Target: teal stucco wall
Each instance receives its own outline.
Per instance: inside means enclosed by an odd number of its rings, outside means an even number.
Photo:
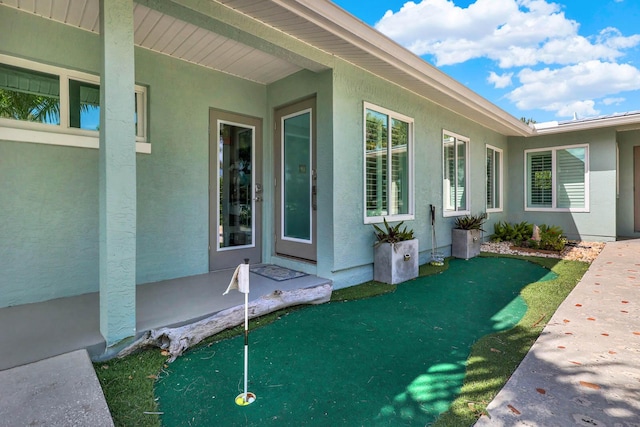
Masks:
[[[97,150],[0,141],[0,228],[0,307],[8,306],[94,291],[98,291],[98,154]]]
[[[640,146],[640,130],[619,132],[617,136],[618,140],[619,156],[619,192],[617,202],[617,235],[621,237],[630,238],[640,238],[640,232],[634,230],[634,167],[640,174],[640,165],[634,165],[634,147]]]
[[[261,117],[266,117],[267,107],[265,86],[137,48],[135,52],[136,83],[148,86],[150,154],[137,154],[137,284],[208,272],[209,156],[209,108],[213,107]],[[0,179],[3,184],[0,193],[0,245],[0,307],[98,291],[98,150],[5,141],[0,141]],[[1,6],[0,27],[5,29],[0,53],[100,75],[100,36]]]
[[[332,70],[319,73],[313,73],[305,70],[294,74],[267,86],[269,118],[269,126],[265,126],[269,131],[265,141],[264,157],[265,179],[263,208],[264,216],[263,226],[265,230],[273,230],[275,221],[274,190],[274,115],[276,109],[315,96],[316,104],[316,145],[317,193],[316,206],[317,226],[317,264],[301,262],[288,258],[278,258],[273,255],[274,241],[274,233],[265,233],[264,242],[264,259],[268,262],[273,262],[323,277],[330,277],[333,266],[331,254],[333,253],[333,219],[332,215],[333,197],[333,129],[331,125],[332,117]]]
[[[209,215],[209,111],[211,107],[263,118],[266,110],[266,90],[264,86],[203,68],[138,48],[136,52],[136,71],[139,80],[149,87],[150,140],[152,145],[152,154],[138,156],[138,219],[137,282],[143,283],[208,272]]]
[[[0,233],[0,307],[14,305],[98,290],[98,151],[89,149],[0,141]],[[2,6],[0,16],[0,26],[3,30],[1,53],[30,59],[53,65],[64,65],[57,62],[63,57],[66,67],[97,74],[99,70],[99,37],[79,30]]]
[[[485,211],[485,143],[506,149],[508,139],[423,98],[341,61],[336,61],[334,72],[334,100],[333,121],[334,137],[333,168],[334,172],[333,187],[333,246],[334,284],[336,288],[363,282],[372,278],[373,246],[374,241],[373,226],[364,223],[364,123],[363,101],[414,118],[414,181],[415,219],[404,223],[413,229],[419,241],[422,262],[427,261],[432,246],[429,204],[435,204],[437,211],[436,219],[437,243],[443,253],[450,251],[452,225],[455,219],[451,217],[443,217],[442,194],[442,134],[443,128],[471,139],[470,151],[470,211],[475,214]],[[492,220],[501,218],[503,214],[494,214]]]
[[[614,129],[602,129],[600,130],[566,133],[526,138],[511,138],[508,160],[510,166],[508,174],[509,187],[508,208],[510,222],[526,221],[533,224],[543,224],[560,226],[569,239],[577,239],[599,241],[610,241],[616,238],[616,134]],[[589,144],[590,192],[589,212],[540,212],[524,210],[524,169],[525,165],[524,150],[529,149],[571,145]]]

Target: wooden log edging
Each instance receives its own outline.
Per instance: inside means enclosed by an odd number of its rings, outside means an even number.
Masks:
[[[244,304],[242,304],[216,313],[209,317],[193,323],[174,328],[166,328],[154,329],[146,332],[139,338],[119,352],[116,357],[124,357],[138,350],[148,347],[158,347],[168,352],[169,357],[168,362],[172,362],[185,351],[208,337],[216,334],[226,329],[234,327],[244,323]],[[248,311],[250,319],[264,315],[280,309],[297,305],[307,304],[316,305],[328,302],[331,298],[332,284],[324,284],[313,287],[284,291],[278,290],[249,302]]]

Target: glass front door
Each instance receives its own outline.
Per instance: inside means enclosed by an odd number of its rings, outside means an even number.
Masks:
[[[311,158],[311,110],[304,111],[283,119],[283,133],[282,156],[283,160],[282,177],[283,208],[282,221],[282,238],[287,240],[305,242],[311,242],[311,230],[312,226],[311,215],[312,210],[310,192],[312,183]]]
[[[317,193],[316,189],[315,136],[314,114],[315,100],[311,99],[297,104],[280,109],[276,113],[276,224],[276,253],[312,261],[316,261],[316,201]]]
[[[259,138],[260,120],[241,116],[212,109],[210,147],[211,164],[210,168],[212,201],[210,240],[210,269],[232,268],[248,257],[252,264],[261,262],[260,239],[261,200],[262,188],[258,181],[260,160]]]
[[[218,250],[250,246],[254,246],[254,226],[252,215],[254,202],[253,197],[253,177],[252,173],[253,151],[254,129],[230,123],[220,121],[218,125],[219,133],[219,141],[218,202],[220,210],[218,223],[219,227]]]

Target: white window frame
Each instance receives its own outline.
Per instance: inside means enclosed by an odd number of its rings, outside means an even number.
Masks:
[[[499,171],[499,179],[498,188],[493,189],[497,195],[498,193],[498,199],[499,201],[498,206],[492,207],[486,206],[486,212],[492,213],[493,212],[503,212],[504,201],[503,203],[504,195],[503,189],[504,177],[503,169],[504,163],[504,151],[497,147],[493,146],[489,144],[486,144],[485,149],[485,160],[486,158],[487,150],[491,150],[495,153],[499,153],[500,157],[498,165]],[[486,188],[485,199],[485,206],[486,204],[486,196],[489,190],[490,189]],[[495,181],[492,183],[495,188]],[[495,162],[495,156],[494,159]]]
[[[530,211],[555,212],[590,212],[590,177],[589,144],[577,144],[575,145],[566,145],[524,150],[524,211]],[[585,148],[585,165],[584,188],[585,186],[584,202],[585,206],[582,208],[558,208],[557,205],[557,151],[577,148]],[[552,160],[552,172],[551,176],[552,188],[552,207],[532,207],[528,206],[528,201],[530,192],[529,187],[528,164],[527,157],[529,153],[540,152],[547,152],[551,152]]]
[[[470,148],[471,142],[469,138],[459,134],[443,129],[441,137],[441,156],[443,169],[442,170],[442,184],[443,217],[449,217],[462,216],[471,214],[470,197],[471,190],[470,169]],[[453,137],[457,140],[465,142],[465,175],[466,179],[465,188],[465,205],[466,209],[464,210],[447,209],[445,203],[446,192],[445,187],[445,179],[444,174],[446,170],[445,159],[444,142],[445,134]],[[457,159],[457,150],[454,150],[456,157]],[[457,169],[457,161],[456,164]]]
[[[363,140],[362,144],[363,154],[363,199],[364,205],[363,209],[364,221],[365,224],[381,223],[385,219],[389,221],[415,220],[414,190],[414,119],[404,115],[368,102],[363,102]],[[388,116],[389,119],[396,119],[408,124],[407,160],[408,196],[408,213],[402,214],[375,216],[367,216],[367,169],[367,152],[366,147],[367,133],[366,124],[367,110],[371,110]],[[392,159],[391,152],[392,146],[391,142],[392,132],[388,131],[387,153],[388,159]],[[387,171],[387,175],[390,175],[391,166],[391,162],[388,162]],[[390,182],[389,177],[387,182]]]
[[[100,77],[91,74],[49,65],[11,56],[0,54],[0,63],[35,71],[56,75],[60,82],[60,124],[58,125],[17,120],[5,118],[0,118],[0,140],[45,144],[98,149],[99,145],[99,131],[75,128],[69,126],[69,80],[100,85]],[[135,98],[137,107],[138,123],[136,138],[136,152],[143,153],[151,153],[151,145],[147,139],[147,88],[140,85],[135,85]]]

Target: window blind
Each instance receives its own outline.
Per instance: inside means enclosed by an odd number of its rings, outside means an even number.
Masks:
[[[366,158],[365,162],[366,190],[366,208],[368,216],[388,215],[387,208],[387,141],[388,137],[387,122],[386,116],[371,110],[367,110],[366,123]]]
[[[552,189],[552,151],[547,151],[543,152],[528,153],[529,185],[529,192],[528,205],[531,207],[552,207],[553,198]]]
[[[558,150],[556,154],[556,172],[557,180],[556,187],[558,208],[585,208],[585,148],[573,148]]]
[[[487,208],[494,208],[494,184],[493,186],[494,179],[494,175],[493,171],[494,167],[494,161],[493,150],[487,148],[486,153],[486,186],[487,190],[486,195],[486,202]]]
[[[35,95],[58,98],[60,87],[59,77],[54,75],[24,69],[4,64],[0,64],[0,88],[13,91]]]

